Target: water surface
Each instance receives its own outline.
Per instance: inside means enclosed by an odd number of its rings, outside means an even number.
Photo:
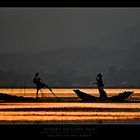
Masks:
[[[107,121],[111,121],[115,122],[120,121],[140,121],[140,104],[139,102],[119,103],[104,103],[100,102],[100,103],[68,102],[55,102],[31,103],[25,102],[27,103],[10,103],[0,102],[0,122],[90,122]],[[30,97],[35,97],[36,90],[34,88],[26,89],[13,89],[8,88],[4,89],[0,89],[0,92],[19,96]],[[109,97],[110,96],[116,95],[118,94],[125,91],[134,91],[134,93],[130,98],[129,100],[135,101],[134,100],[140,101],[140,89],[105,89]],[[69,88],[54,88],[53,91],[58,97],[77,97],[77,96],[73,91],[73,89]],[[98,90],[96,89],[92,89],[82,88],[81,90],[87,93],[91,94],[95,96],[99,96],[98,94]],[[41,98],[43,93],[43,96],[47,97],[54,97],[48,89],[43,89],[39,96]]]

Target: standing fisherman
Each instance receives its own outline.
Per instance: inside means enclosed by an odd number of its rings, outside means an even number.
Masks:
[[[104,90],[104,86],[102,78],[103,77],[101,73],[99,73],[96,78],[96,80],[97,82],[91,84],[97,84],[98,89],[100,94],[100,98],[103,99],[107,98],[107,95],[105,91]]]
[[[33,83],[37,84],[36,85],[37,92],[36,93],[36,99],[38,99],[38,93],[40,89],[46,87],[54,94],[52,91],[52,89],[48,86],[47,86],[43,80],[39,77],[39,73],[37,72],[36,71],[35,76],[33,79]]]

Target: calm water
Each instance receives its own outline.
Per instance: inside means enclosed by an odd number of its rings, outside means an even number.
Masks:
[[[91,103],[71,102],[57,102],[35,103],[10,103],[0,102],[0,122],[72,122],[78,122],[76,121],[85,122],[106,121],[114,121],[112,122],[121,121],[140,121],[140,89],[135,89],[131,88],[133,89],[105,89],[109,97],[110,96],[116,95],[118,94],[125,91],[134,91],[133,95],[127,100],[137,101],[139,102],[125,103]],[[4,89],[0,89],[0,92],[20,96],[31,97],[35,97],[36,95],[36,91],[34,88],[30,89],[16,89],[6,88]],[[76,97],[78,96],[74,93],[72,88],[54,88],[53,91],[58,97]],[[48,89],[44,89],[40,92],[39,97],[54,97]],[[98,96],[98,90],[96,89],[91,89],[81,88],[81,90],[88,93],[92,95]]]

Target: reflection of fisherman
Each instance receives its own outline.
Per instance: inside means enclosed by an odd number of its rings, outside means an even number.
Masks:
[[[101,73],[99,73],[96,78],[96,80],[97,82],[91,84],[97,84],[98,89],[100,94],[100,98],[107,98],[107,95],[105,91],[104,90],[104,86],[102,78],[103,77]]]
[[[39,73],[37,71],[35,74],[35,78],[34,76],[33,81],[36,85],[37,92],[36,93],[36,98],[38,98],[38,92],[41,88],[45,87],[49,88],[50,91],[52,91],[44,82],[39,76]]]

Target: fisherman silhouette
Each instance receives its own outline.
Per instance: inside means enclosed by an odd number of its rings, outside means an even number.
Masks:
[[[37,89],[36,94],[36,99],[38,99],[38,93],[40,89],[46,87],[52,92],[51,88],[47,86],[45,82],[39,77],[39,73],[37,72],[36,71],[34,78],[33,79],[33,83],[37,84],[36,85],[36,91]]]
[[[36,85],[36,99],[38,99],[38,93],[41,88],[45,87],[45,86],[40,77],[39,78],[39,74],[40,73],[36,72],[34,78],[33,79],[33,83],[37,84]]]
[[[102,78],[103,77],[101,73],[99,73],[96,78],[96,80],[97,82],[91,84],[97,84],[98,89],[100,96],[101,99],[103,99],[107,98],[107,95],[104,89],[104,84]]]

